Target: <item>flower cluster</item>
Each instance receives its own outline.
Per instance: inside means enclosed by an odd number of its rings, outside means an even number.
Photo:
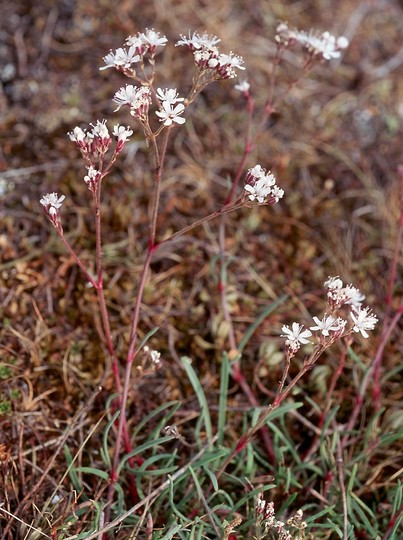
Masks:
[[[344,286],[342,280],[337,276],[335,277],[329,277],[327,281],[324,284],[327,290],[327,299],[330,309],[334,310],[339,308],[345,304],[360,308],[365,297],[359,290],[351,285]]]
[[[130,108],[130,114],[142,122],[147,120],[149,108],[152,102],[151,95],[151,89],[147,86],[138,87],[133,85],[126,85],[125,87],[121,87],[115,94],[113,100],[118,106],[114,112],[117,112],[124,105],[128,105]]]
[[[276,533],[278,540],[293,540],[293,536],[286,530],[284,522],[277,520],[274,509],[274,503],[265,501],[263,498],[262,494],[259,494],[256,504],[255,509],[257,516],[257,525],[263,525],[265,534],[272,533]],[[299,509],[296,514],[287,521],[287,525],[299,530],[300,531],[306,528],[307,526],[306,522],[302,521],[303,511]]]
[[[129,48],[119,48],[113,52],[112,49],[103,59],[106,65],[100,68],[101,71],[112,67],[124,72],[130,71],[134,72],[133,64],[143,61],[145,55],[149,54],[152,59],[155,55],[158,46],[165,46],[167,42],[167,38],[164,36],[160,36],[159,32],[154,31],[154,29],[148,29],[143,33],[139,33],[134,36],[129,36],[126,40],[125,45]]]
[[[68,135],[71,141],[75,142],[80,151],[85,159],[92,164],[94,160],[107,152],[112,142],[112,138],[109,133],[106,123],[106,119],[101,121],[97,120],[96,125],[90,124],[91,130],[87,131],[77,126]],[[113,133],[117,141],[115,152],[118,153],[122,150],[128,138],[133,132],[129,127],[125,128],[124,126],[115,125]]]
[[[219,79],[226,79],[237,77],[236,69],[240,70],[244,70],[243,62],[243,58],[233,53],[225,54],[220,53],[216,45],[221,41],[215,36],[210,36],[207,34],[199,35],[195,31],[191,37],[190,32],[188,37],[181,35],[181,39],[175,45],[180,46],[185,45],[193,52],[195,64],[204,71],[210,70],[214,74],[214,78]]]
[[[337,37],[326,31],[321,34],[316,33],[312,29],[309,33],[294,29],[290,29],[286,23],[282,22],[276,28],[277,33],[275,39],[278,44],[286,47],[290,47],[297,43],[301,45],[312,57],[321,57],[327,60],[341,57],[341,50],[349,46],[349,40],[343,36]]]
[[[43,205],[45,213],[47,214],[52,224],[61,232],[62,232],[59,210],[66,196],[62,195],[59,198],[57,192],[45,194],[40,200],[40,203]]]
[[[157,98],[161,101],[160,110],[155,113],[158,116],[165,126],[170,126],[174,122],[178,124],[184,124],[186,119],[181,116],[185,109],[184,103],[183,105],[184,98],[179,97],[176,89],[165,89],[157,88]]]
[[[274,176],[270,171],[268,172],[258,164],[254,167],[248,170],[245,179],[245,184],[244,188],[247,193],[248,191],[248,198],[252,201],[256,200],[260,203],[266,203],[273,204],[278,202],[280,198],[282,198],[284,194],[284,190],[280,189],[276,184],[276,180]]]
[[[327,298],[329,309],[332,314],[325,314],[322,319],[313,317],[316,326],[311,326],[310,329],[303,330],[303,326],[296,322],[292,323],[291,328],[285,324],[282,328],[287,353],[289,357],[294,356],[299,349],[301,345],[309,343],[308,338],[312,336],[311,330],[318,333],[318,337],[322,343],[329,345],[336,340],[353,332],[360,333],[365,338],[369,337],[367,331],[373,330],[378,320],[369,308],[362,308],[362,302],[365,298],[358,289],[350,285],[344,287],[341,279],[338,276],[329,278],[324,284],[327,290]],[[335,311],[344,305],[350,308],[349,315],[352,322],[347,329],[348,320],[334,315]]]

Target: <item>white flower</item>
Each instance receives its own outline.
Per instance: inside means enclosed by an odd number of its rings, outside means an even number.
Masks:
[[[150,352],[150,356],[153,364],[157,365],[160,364],[161,360],[160,361],[161,353],[155,350],[153,350]]]
[[[260,164],[256,164],[253,168],[248,169],[248,173],[253,177],[256,179],[258,179],[266,176],[266,170],[262,168]]]
[[[129,46],[133,46],[135,48],[137,52],[142,51],[144,50],[144,46],[145,42],[144,34],[139,34],[135,36],[129,36],[126,40],[125,44]]]
[[[178,97],[179,95],[176,90],[177,89],[166,89],[164,90],[160,88],[158,88],[156,94],[157,92],[157,96],[162,102],[166,101],[173,105],[173,104],[184,101],[184,98]]]
[[[284,325],[281,330],[285,333],[281,336],[287,338],[287,340],[300,342],[301,344],[305,344],[309,343],[308,337],[312,336],[311,330],[303,330],[303,326],[296,322],[292,323],[292,329],[290,329],[288,325]]]
[[[343,287],[343,283],[339,276],[334,277],[330,277],[330,275],[328,279],[324,284],[324,286],[330,290],[336,289],[340,289]]]
[[[93,191],[95,188],[97,183],[101,177],[101,172],[97,170],[92,166],[92,165],[88,167],[88,171],[87,175],[84,176],[84,181],[87,185],[89,189]]]
[[[90,124],[92,127],[92,134],[94,137],[98,137],[101,139],[107,139],[110,137],[108,129],[106,125],[107,120],[100,121],[98,119],[96,125]]]
[[[237,73],[235,72],[235,68],[242,70],[244,70],[243,61],[242,57],[234,54],[231,52],[228,54],[221,54],[219,55],[216,69],[219,76],[223,78],[233,78],[237,76]]]
[[[160,33],[155,31],[154,29],[146,29],[145,33],[140,34],[142,39],[143,37],[144,42],[154,49],[158,46],[165,46],[168,40],[165,36],[160,37]]]
[[[78,126],[74,128],[73,131],[68,133],[68,135],[71,141],[78,142],[78,143],[83,142],[86,137],[86,133],[79,127]]]
[[[284,196],[284,190],[280,188],[278,188],[280,187],[276,185],[272,187],[270,196],[273,197],[276,203]]]
[[[45,195],[40,199],[40,203],[43,205],[50,216],[55,216],[60,208],[65,198],[64,194],[58,197],[58,194],[55,192],[49,193]]]
[[[118,104],[118,108],[114,112],[118,111],[122,105],[129,104],[136,100],[138,92],[138,88],[133,85],[126,85],[125,87],[121,87],[120,90],[115,93],[113,100]]]
[[[356,288],[351,285],[347,285],[344,290],[347,298],[348,298],[345,302],[345,304],[350,305],[357,307],[359,307],[362,305],[362,301],[365,299],[365,295],[362,294],[359,289]]]
[[[251,181],[244,186],[244,188],[249,194],[248,196],[251,201],[257,199],[259,203],[265,202],[267,198],[272,192],[272,186],[274,186],[276,181],[274,175],[269,172],[267,175],[265,170],[261,169],[259,164],[252,169],[248,171],[250,176],[257,180]]]
[[[311,327],[309,329],[316,331],[321,331],[322,336],[329,336],[329,331],[335,332],[340,330],[340,322],[342,319],[339,320],[332,316],[327,316],[329,317],[325,317],[321,320],[317,317],[312,317],[317,326]],[[345,321],[344,322],[345,325]]]
[[[255,185],[246,184],[243,188],[249,193],[248,198],[253,202],[256,198],[260,204],[265,202],[268,196],[271,192],[271,188],[268,184],[265,176],[256,181]]]
[[[353,306],[350,315],[354,323],[353,330],[355,332],[360,332],[364,338],[369,338],[367,330],[374,330],[375,325],[378,321],[376,315],[372,314],[370,308],[360,309],[362,308]]]
[[[177,104],[174,108],[169,101],[162,101],[162,111],[156,111],[156,115],[160,117],[160,121],[162,121],[165,126],[170,126],[174,122],[178,124],[184,124],[186,119],[180,116],[183,112],[185,110],[185,106],[181,103]]]
[[[294,322],[291,329],[286,325],[282,326],[282,331],[285,332],[281,336],[286,338],[285,343],[286,347],[290,353],[295,354],[299,349],[301,344],[305,344],[309,343],[308,337],[309,337],[313,334],[308,330],[303,330],[303,326],[298,323]]]
[[[124,126],[121,126],[117,123],[114,127],[113,131],[113,135],[117,138],[118,142],[126,142],[128,139],[133,133],[133,132],[129,127],[129,125],[126,129]]]
[[[222,40],[217,38],[217,36],[210,36],[206,33],[202,35],[197,34],[195,31],[191,37],[189,31],[189,39],[182,35],[180,35],[181,39],[174,45],[176,46],[187,45],[192,51],[204,48],[210,49]]]
[[[244,93],[248,92],[250,88],[250,84],[245,80],[234,86],[235,89],[243,93]]]
[[[297,41],[302,44],[305,48],[315,56],[320,54],[324,59],[329,60],[335,58],[339,58],[341,54],[340,50],[346,48],[350,42],[344,37],[337,38],[328,32],[324,32],[319,36],[312,31],[308,33],[304,32],[297,32],[296,37]]]
[[[118,107],[115,112],[119,110],[121,106],[126,104],[130,106],[132,115],[137,117],[142,116],[147,112],[151,102],[151,92],[148,86],[137,87],[132,85],[126,85],[126,87],[121,87],[119,91],[115,93],[113,100],[118,103]]]
[[[100,68],[100,70],[104,70],[113,67],[118,68],[129,69],[132,64],[140,61],[140,57],[137,53],[136,47],[132,46],[127,50],[123,48],[119,48],[114,52],[110,51],[110,53],[103,58],[106,65]]]
[[[277,33],[275,37],[276,42],[287,47],[297,42],[301,44],[306,49],[314,56],[320,55],[327,60],[334,58],[339,58],[341,54],[340,51],[349,45],[348,39],[343,36],[337,38],[328,32],[324,32],[320,35],[312,30],[308,33],[303,31],[299,31],[295,29],[290,29],[286,23],[280,23],[276,28]]]

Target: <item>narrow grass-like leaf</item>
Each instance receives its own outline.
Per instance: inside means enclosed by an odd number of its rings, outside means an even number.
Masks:
[[[390,533],[388,540],[401,540],[401,530],[399,533],[399,530],[403,521],[403,513],[401,513],[396,520],[396,521]]]
[[[140,351],[151,337],[159,330],[159,327],[155,327],[146,334],[140,342],[136,350],[136,351]]]
[[[82,484],[73,465],[73,459],[70,451],[68,447],[64,445],[64,452],[66,460],[68,467],[69,475],[72,483],[77,493],[81,493],[83,500],[87,501],[90,499],[85,495]]]
[[[209,411],[209,407],[202,386],[198,377],[196,373],[191,364],[191,359],[188,357],[182,357],[181,360],[182,362],[188,377],[192,385],[197,397],[201,411],[201,415],[203,419],[206,432],[208,440],[211,441],[213,437],[211,419]]]
[[[402,506],[403,492],[403,485],[399,480],[398,482],[393,499],[392,516],[394,516],[400,511]]]
[[[120,410],[117,410],[112,417],[108,422],[103,433],[101,451],[101,455],[102,459],[106,466],[110,469],[111,465],[111,461],[108,449],[108,439],[110,430],[118,417],[120,413]]]
[[[214,492],[217,492],[218,490],[218,481],[215,474],[207,467],[203,467],[203,470],[205,474],[209,477],[213,487]]]
[[[306,519],[304,516],[304,521],[306,521],[308,525],[309,524],[313,524],[316,520],[327,514],[331,513],[335,507],[335,505],[330,505],[315,514],[308,516],[307,514]],[[320,526],[324,524],[316,524],[314,525],[319,527]]]
[[[161,413],[164,413],[163,417],[165,422],[168,423],[169,420],[180,407],[181,406],[180,402],[176,401],[171,401],[161,405],[152,411],[144,418],[138,423],[133,431],[132,436],[133,439],[143,430],[147,423],[151,421],[154,418]],[[168,413],[167,410],[172,407],[172,408]]]
[[[374,515],[372,511],[358,498],[356,494],[352,492],[351,495],[351,503],[352,507],[356,513],[360,516],[362,524],[365,525],[367,531],[371,536],[372,538],[376,538],[377,534],[377,530],[374,529],[371,523],[366,514],[366,511],[370,516],[373,521],[374,519]]]
[[[237,502],[233,508],[233,513],[235,512],[248,502],[252,502],[252,506],[254,509],[254,505],[255,497],[256,497],[261,493],[277,487],[276,484],[268,484],[262,487],[258,487],[252,490],[244,496]]]
[[[227,405],[227,401],[229,378],[229,373],[230,369],[228,357],[226,352],[224,352],[222,360],[220,378],[220,390],[218,412],[218,423],[217,427],[218,437],[217,444],[222,445],[224,440],[225,428],[226,423]]]
[[[128,460],[138,454],[142,454],[145,451],[151,448],[157,449],[158,446],[164,444],[164,443],[172,440],[174,438],[171,436],[167,436],[147,441],[133,450],[129,453],[125,455],[119,464],[118,469],[118,476],[122,469],[126,464]],[[131,467],[127,465],[127,469],[132,472],[136,472],[136,469],[132,469]]]
[[[192,521],[186,517],[183,513],[179,511],[175,502],[174,501],[174,481],[173,483],[172,478],[169,474],[168,476],[169,484],[169,497],[170,507],[172,510],[183,522],[188,524]]]

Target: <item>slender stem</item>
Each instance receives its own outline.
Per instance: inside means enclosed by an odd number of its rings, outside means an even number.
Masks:
[[[86,278],[92,286],[96,289],[97,287],[97,283],[94,278],[90,275],[85,266],[70,244],[66,239],[64,236],[63,232],[58,231],[58,234],[63,244],[67,250],[74,259],[76,263],[85,275]]]
[[[120,413],[114,451],[113,461],[110,473],[110,483],[108,491],[105,513],[105,521],[109,521],[112,501],[118,476],[117,472],[119,463],[122,440],[126,439],[128,435],[125,429],[126,423],[126,412],[132,367],[135,357],[136,349],[135,349],[138,325],[139,321],[141,304],[151,262],[155,247],[156,229],[161,190],[161,181],[167,146],[170,129],[167,129],[161,145],[161,150],[159,151],[154,137],[152,141],[154,148],[154,156],[156,164],[155,171],[155,182],[150,223],[149,234],[148,249],[141,276],[131,323],[130,336],[130,342],[126,360],[126,365],[120,403]]]
[[[162,171],[165,159],[168,140],[170,132],[169,127],[165,132],[163,138],[161,148],[156,167],[155,182],[155,187],[152,204],[151,221],[149,236],[149,249],[153,250],[155,243],[157,221],[159,206],[161,190],[161,183]]]
[[[342,500],[343,516],[343,540],[348,540],[348,515],[347,500],[345,484],[344,473],[344,467],[342,451],[342,446],[339,438],[337,438],[336,445],[336,464],[341,495]],[[337,427],[333,420],[334,428],[335,432],[337,432]]]
[[[222,215],[233,211],[238,209],[246,204],[239,199],[233,205],[227,204],[222,207],[209,215],[199,219],[187,226],[173,234],[169,237],[163,240],[157,245],[155,247],[156,249],[178,237],[183,235],[204,223],[208,222]]]

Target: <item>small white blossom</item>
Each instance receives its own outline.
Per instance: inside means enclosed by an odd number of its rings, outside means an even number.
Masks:
[[[245,80],[234,86],[235,89],[243,93],[247,93],[248,92],[250,88],[250,84]]]
[[[195,31],[191,37],[189,31],[189,37],[187,38],[181,34],[181,39],[174,45],[177,46],[187,45],[192,51],[204,48],[209,50],[222,40],[217,38],[217,36],[210,36],[206,33],[202,35],[197,34]]]
[[[121,87],[120,90],[115,93],[113,100],[118,104],[118,108],[113,112],[117,112],[120,109],[122,105],[129,105],[137,99],[138,93],[138,87],[131,85],[126,85],[125,87]]]
[[[88,171],[87,175],[84,176],[84,181],[88,187],[91,191],[95,191],[96,186],[101,177],[101,173],[100,171],[96,169],[92,166],[92,165],[88,167]]]
[[[100,68],[100,70],[104,70],[109,68],[114,67],[118,69],[130,69],[131,65],[140,61],[140,57],[137,53],[136,47],[132,46],[127,50],[123,48],[119,48],[114,52],[110,51],[110,53],[103,58],[106,65]]]
[[[312,317],[317,326],[310,327],[310,330],[320,331],[323,336],[329,336],[329,332],[335,332],[340,330],[340,321],[343,319],[338,319],[332,316],[326,316],[321,320],[317,317]],[[345,321],[344,322],[345,325]]]
[[[267,198],[270,194],[272,190],[265,177],[263,177],[256,181],[254,185],[246,184],[243,188],[249,193],[248,198],[253,202],[256,198],[259,203],[265,202]]]
[[[168,40],[165,36],[160,37],[160,33],[155,31],[154,29],[148,29],[143,33],[141,34],[141,38],[143,38],[144,42],[149,45],[149,46],[153,51],[158,46],[165,46]]]
[[[235,69],[246,70],[242,63],[244,62],[241,56],[233,54],[231,51],[229,54],[220,54],[218,58],[218,64],[216,69],[221,78],[233,78],[237,76]]]
[[[63,205],[62,204],[66,197],[62,194],[59,198],[57,192],[52,192],[54,193],[49,193],[45,195],[40,199],[40,203],[43,205],[50,216],[55,216],[58,212],[59,208]]]
[[[92,128],[92,134],[94,137],[98,137],[102,139],[106,139],[110,138],[109,132],[107,127],[106,124],[107,120],[103,120],[101,121],[97,120],[97,122],[95,125],[91,124]]]
[[[168,102],[172,105],[184,101],[184,98],[179,97],[179,94],[178,94],[176,89],[166,89],[164,90],[160,88],[158,88],[156,93],[159,100],[160,99],[163,103],[163,101],[167,101]]]
[[[115,93],[113,100],[118,103],[118,107],[115,112],[119,110],[122,105],[129,105],[131,115],[141,119],[147,114],[151,101],[151,93],[150,88],[146,86],[138,87],[131,85],[126,85],[126,87],[121,87],[119,91]]]
[[[78,126],[74,128],[73,131],[68,133],[68,135],[71,141],[80,143],[83,142],[86,137],[86,133],[79,127]]]
[[[171,126],[173,122],[180,124],[184,124],[186,119],[180,116],[185,110],[185,106],[181,103],[177,104],[174,108],[169,101],[162,101],[162,110],[156,111],[156,115],[159,116],[161,122],[163,122],[165,126]]]
[[[297,41],[313,55],[313,56],[320,55],[326,60],[330,60],[334,58],[338,58],[342,55],[340,51],[348,46],[349,42],[344,36],[337,38],[328,32],[324,32],[318,36],[315,32],[311,31],[309,33],[303,32],[297,32]]]
[[[289,340],[294,341],[298,341],[302,344],[306,344],[309,343],[308,337],[312,336],[311,330],[303,330],[303,326],[296,322],[292,323],[292,329],[290,329],[288,325],[284,325],[282,328],[283,333],[282,337],[286,337]]]
[[[373,330],[378,319],[371,311],[368,307],[364,309],[357,307],[353,306],[350,315],[354,323],[353,331],[357,333],[360,332],[365,339],[369,337],[367,330]]]
[[[128,139],[133,133],[133,132],[129,127],[129,125],[127,128],[118,124],[117,123],[114,127],[113,132],[112,132],[119,142],[125,143]]]
[[[275,202],[277,203],[284,195],[284,190],[280,188],[278,188],[280,187],[276,185],[272,187],[270,196],[273,197]]]
[[[161,363],[160,356],[161,358],[161,354],[159,351],[153,350],[150,352],[150,356],[153,364],[158,365]]]
[[[284,195],[284,191],[277,186],[276,185],[276,180],[274,176],[269,170],[268,174],[260,165],[256,165],[256,166],[248,170],[245,180],[246,183],[244,189],[249,193],[248,198],[253,202],[256,198],[259,203],[267,202],[268,196],[272,198],[271,202],[277,202]]]
[[[364,299],[365,299],[365,295],[362,294],[359,289],[356,288],[351,285],[347,285],[344,290],[346,295],[348,299],[346,300],[345,304],[350,305],[357,307],[361,306]]]
[[[343,286],[343,281],[338,277],[340,276],[332,277],[329,276],[328,280],[324,283],[324,286],[329,289],[331,290],[336,289],[341,289]]]
[[[341,54],[341,50],[349,46],[349,40],[343,36],[337,37],[337,38],[328,32],[327,31],[320,34],[312,30],[309,32],[299,31],[295,29],[290,29],[286,23],[281,23],[277,26],[275,39],[277,43],[288,47],[298,43],[304,48],[313,56],[322,56],[325,60],[330,60],[334,58],[339,58]]]

